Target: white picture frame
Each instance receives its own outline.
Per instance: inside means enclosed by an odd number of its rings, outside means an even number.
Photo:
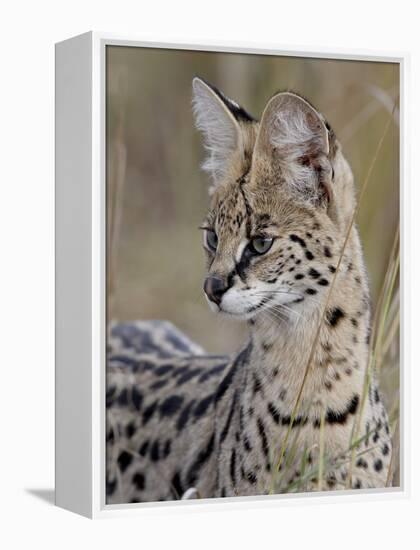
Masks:
[[[406,250],[409,192],[407,172],[408,161],[407,134],[407,85],[408,55],[358,51],[340,51],[328,49],[310,51],[275,45],[250,46],[246,44],[212,43],[203,44],[161,43],[90,32],[56,44],[56,488],[56,505],[91,518],[144,513],[146,509],[155,509],[163,506],[178,509],[190,506],[244,506],[252,502],[254,506],[275,506],[297,502],[302,498],[310,499],[313,503],[338,500],[344,498],[356,501],[406,497],[409,493],[410,481],[406,443],[409,438],[408,425],[408,391],[409,367],[404,351],[408,346],[406,324],[408,316],[406,299],[408,263]],[[105,255],[106,229],[105,162],[105,49],[113,45],[152,48],[182,49],[357,60],[398,63],[400,67],[401,136],[400,147],[400,174],[402,250],[401,365],[401,487],[347,493],[339,492],[332,494],[279,495],[228,499],[121,505],[106,505],[105,500],[105,354],[106,320]]]

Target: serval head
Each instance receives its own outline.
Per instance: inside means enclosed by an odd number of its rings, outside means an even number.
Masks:
[[[250,319],[271,308],[309,307],[319,301],[320,294],[325,292],[335,271],[339,253],[355,205],[353,177],[336,137],[325,119],[307,100],[292,92],[277,93],[268,101],[259,122],[219,90],[196,77],[193,81],[193,108],[197,128],[202,132],[207,156],[202,168],[210,175],[210,207],[202,225],[208,270],[204,285],[205,294],[212,309],[244,319]]]

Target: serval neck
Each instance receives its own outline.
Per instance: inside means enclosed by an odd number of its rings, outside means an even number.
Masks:
[[[336,285],[331,294],[325,317],[321,319],[326,297],[317,304],[305,305],[305,301],[295,305],[293,311],[285,311],[284,318],[279,318],[278,312],[272,315],[268,313],[256,319],[251,325],[251,343],[252,347],[248,366],[247,385],[252,385],[251,396],[263,390],[275,402],[283,401],[287,409],[293,408],[310,360],[310,367],[307,374],[302,395],[302,407],[308,407],[315,402],[321,403],[325,406],[335,406],[361,392],[368,355],[370,317],[367,290],[349,306],[348,295],[356,296],[354,285],[365,287],[363,276],[364,270],[356,268],[354,263],[347,259],[337,275]],[[349,265],[353,274],[349,277]]]

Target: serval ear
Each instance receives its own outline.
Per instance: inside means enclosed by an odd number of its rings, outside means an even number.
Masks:
[[[323,118],[305,99],[291,92],[284,92],[276,95],[268,102],[263,114],[254,151],[253,161],[259,162],[264,159],[270,162],[274,170],[278,172],[298,199],[314,205],[328,205],[332,195],[332,167],[330,161],[330,148],[329,131]]]
[[[207,152],[207,157],[202,166],[203,170],[211,175],[213,189],[221,182],[226,174],[230,158],[234,152],[244,153],[243,133],[240,125],[245,122],[250,122],[254,120],[246,111],[235,102],[227,97],[221,92],[196,76],[193,80],[193,110],[197,129],[203,134],[205,148]]]

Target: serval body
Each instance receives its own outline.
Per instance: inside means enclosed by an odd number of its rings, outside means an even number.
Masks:
[[[328,489],[385,487],[392,448],[387,417],[373,374],[366,378],[369,351],[370,315],[368,283],[357,229],[353,225],[342,253],[355,206],[353,177],[336,137],[324,118],[304,98],[289,92],[276,94],[268,103],[259,122],[223,94],[198,78],[193,83],[195,117],[209,155],[203,167],[211,174],[210,207],[202,226],[208,265],[204,288],[211,309],[249,323],[250,337],[243,349],[234,357],[210,356],[168,323],[154,321],[114,325],[110,330],[107,383],[107,503],[179,499],[190,489],[200,498]],[[323,456],[323,478],[318,480],[320,448]]]

